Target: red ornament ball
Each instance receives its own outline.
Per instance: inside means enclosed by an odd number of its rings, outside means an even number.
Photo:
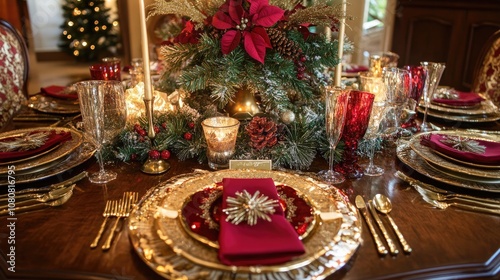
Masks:
[[[148,152],[150,158],[155,160],[160,158],[160,156],[161,156],[159,151],[157,150],[150,150],[149,153]]]
[[[161,153],[161,158],[165,160],[169,159],[171,154],[170,151],[166,150],[163,150]]]
[[[193,133],[187,132],[185,133],[184,133],[183,137],[184,139],[189,141],[192,140],[193,135],[191,134]]]

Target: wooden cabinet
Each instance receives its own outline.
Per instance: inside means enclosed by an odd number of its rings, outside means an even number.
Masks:
[[[500,0],[477,0],[473,1],[465,0],[398,0],[395,18],[395,26],[393,36],[392,51],[400,55],[399,65],[417,65],[422,61],[446,62],[446,69],[443,74],[440,84],[450,86],[460,90],[470,90],[473,78],[473,73],[481,49],[486,41],[496,30],[500,29]]]

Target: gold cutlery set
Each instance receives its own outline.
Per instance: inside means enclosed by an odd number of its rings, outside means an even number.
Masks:
[[[373,237],[379,254],[381,255],[385,255],[389,252],[393,255],[397,255],[399,251],[389,232],[386,228],[382,220],[377,212],[381,212],[384,216],[386,216],[405,253],[411,253],[412,249],[401,232],[389,213],[392,209],[392,207],[389,199],[382,195],[378,194],[366,204],[362,196],[358,195],[355,199],[355,204],[363,216],[368,226],[370,232]],[[371,217],[373,217],[389,248],[388,250],[376,230]]]
[[[455,193],[440,189],[429,184],[420,181],[408,176],[400,171],[396,171],[395,176],[403,180],[415,188],[426,202],[438,208],[443,209],[450,207],[455,207],[464,210],[472,211],[496,215],[500,215],[500,200],[489,198],[485,198],[462,194]]]
[[[130,215],[130,212],[138,200],[138,192],[125,192],[122,199],[118,200],[107,200],[103,214],[104,219],[97,235],[89,247],[96,248],[104,232],[108,219],[115,217],[115,221],[109,233],[108,237],[102,247],[102,250],[106,251],[110,249],[113,239],[119,223],[122,218],[125,219]]]
[[[2,202],[2,206],[0,208],[0,216],[9,215],[12,213],[18,214],[24,212],[63,205],[65,203],[71,198],[76,182],[87,176],[87,172],[84,171],[73,177],[65,181],[41,188],[31,188],[18,191],[15,192],[15,196],[10,196],[15,199],[15,203],[9,203],[9,194],[0,195],[0,202]]]

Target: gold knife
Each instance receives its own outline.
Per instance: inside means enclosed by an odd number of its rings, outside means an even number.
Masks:
[[[363,199],[360,195],[356,195],[355,202],[356,206],[360,211],[364,217],[370,231],[373,237],[379,254],[384,255],[386,255],[388,252],[382,241],[376,231],[374,227],[371,219],[368,214],[366,210],[366,205]]]
[[[380,229],[383,235],[386,240],[389,247],[389,250],[392,255],[397,255],[400,251],[397,249],[395,244],[390,236],[378,214],[374,208],[374,207],[371,200],[369,200],[367,204],[367,208],[369,209]]]

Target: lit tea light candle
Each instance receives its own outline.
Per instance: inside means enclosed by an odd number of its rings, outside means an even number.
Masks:
[[[209,166],[214,169],[228,168],[229,161],[235,152],[235,146],[240,122],[237,119],[229,117],[214,117],[203,120],[202,125],[207,144],[207,155]]]

